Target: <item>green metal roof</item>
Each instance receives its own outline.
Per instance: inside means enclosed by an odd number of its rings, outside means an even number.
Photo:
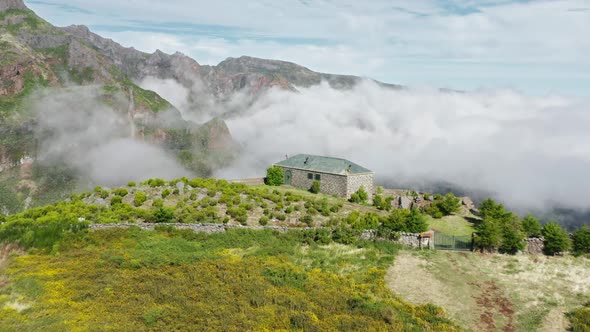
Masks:
[[[303,154],[298,154],[287,159],[277,163],[275,165],[300,169],[319,172],[345,175],[347,174],[370,173],[373,172],[357,164],[345,159],[336,158]]]

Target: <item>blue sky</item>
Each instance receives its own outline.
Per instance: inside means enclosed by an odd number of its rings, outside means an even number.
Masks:
[[[545,0],[527,1],[493,0],[373,0],[369,1],[347,0],[255,0],[251,1],[137,0],[120,1],[110,0],[93,1],[83,0],[25,0],[27,5],[54,25],[86,24],[95,32],[127,46],[150,52],[160,49],[171,53],[177,51],[190,55],[202,64],[216,64],[226,58],[244,55],[292,61],[317,71],[365,76],[386,82],[415,86],[429,86],[468,90],[489,89],[512,89],[532,95],[556,94],[590,96],[590,13],[590,0]]]

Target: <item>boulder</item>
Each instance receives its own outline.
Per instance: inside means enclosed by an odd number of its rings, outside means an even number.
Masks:
[[[180,196],[181,195],[184,195],[185,183],[182,181],[178,181],[180,182],[176,183],[176,187],[179,191]]]
[[[401,196],[399,199],[399,206],[403,209],[411,209],[413,204],[412,199],[409,197],[405,196]]]

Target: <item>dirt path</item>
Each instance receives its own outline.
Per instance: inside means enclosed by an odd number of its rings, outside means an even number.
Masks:
[[[414,304],[419,304],[432,303],[445,309],[452,320],[460,322],[465,327],[470,327],[476,325],[468,316],[463,313],[475,304],[471,299],[464,301],[459,300],[456,295],[451,293],[449,288],[442,282],[437,279],[427,268],[428,264],[425,260],[405,252],[400,252],[396,259],[394,264],[387,272],[385,279],[389,288],[408,301]]]
[[[569,323],[565,316],[565,308],[561,307],[557,307],[550,311],[544,319],[541,328],[537,331],[542,332],[556,332],[567,331],[569,327]]]

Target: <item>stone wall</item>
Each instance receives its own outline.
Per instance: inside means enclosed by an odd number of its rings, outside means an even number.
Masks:
[[[291,185],[298,188],[305,189],[310,189],[315,178],[316,173],[320,175],[320,192],[331,195],[335,195],[343,197],[347,197],[347,177],[343,175],[339,175],[302,170],[281,166],[285,172],[290,170],[292,174]],[[314,174],[314,179],[308,179],[308,173]]]
[[[542,255],[544,250],[544,239],[542,238],[527,238],[523,240],[526,242],[526,246],[523,252],[531,255]]]
[[[251,229],[255,230],[270,229],[278,231],[283,233],[295,229],[300,230],[309,228],[294,228],[275,226],[247,226],[237,225],[215,224],[198,224],[176,223],[119,223],[117,224],[90,224],[89,228],[92,230],[98,230],[118,228],[123,228],[138,227],[144,230],[154,230],[156,226],[171,226],[177,229],[186,229],[191,230],[197,233],[206,233],[208,234],[225,232],[228,229]]]
[[[312,229],[308,227],[302,227],[298,228],[294,227],[266,226],[248,226],[238,225],[216,224],[197,224],[175,223],[119,223],[117,224],[90,224],[89,228],[92,230],[99,230],[119,228],[123,228],[138,227],[144,230],[154,230],[156,226],[171,226],[177,229],[186,229],[191,230],[197,233],[207,233],[205,234],[222,233],[229,229],[246,229],[259,230],[268,229],[275,230],[282,233],[285,233],[291,230],[299,230]],[[418,233],[409,233],[401,232],[399,238],[393,241],[403,245],[415,248],[432,249],[433,245],[432,238],[424,237]],[[378,239],[376,230],[365,230],[360,234],[360,239],[369,240]]]
[[[398,243],[409,247],[427,249],[434,249],[433,234],[434,232],[430,231],[425,233],[413,233],[399,232],[399,238],[393,241]],[[379,239],[375,230],[364,230],[361,235],[361,239],[368,240]]]
[[[373,192],[374,190],[374,186],[373,181],[374,175],[372,172],[367,174],[352,174],[347,176],[347,183],[346,198],[350,198],[351,195],[360,189],[361,185],[365,190],[369,195],[369,199],[372,199]]]

